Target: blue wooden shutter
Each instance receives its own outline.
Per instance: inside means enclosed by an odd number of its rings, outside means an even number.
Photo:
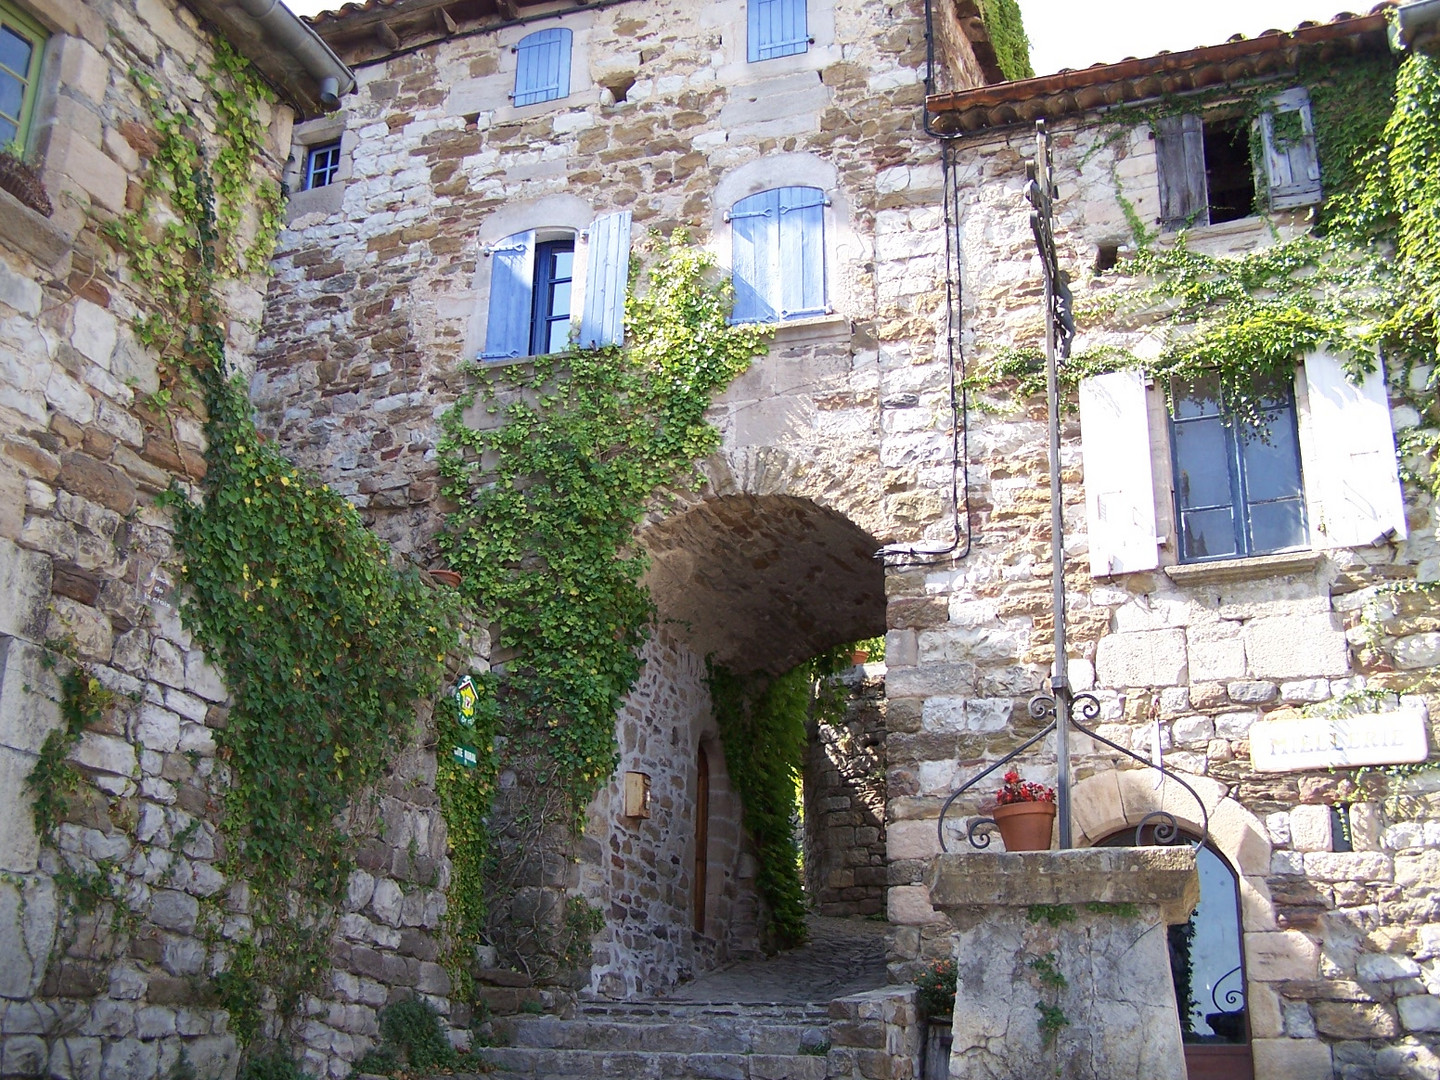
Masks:
[[[752,62],[806,52],[809,42],[807,23],[806,0],[748,0],[748,60]]]
[[[532,104],[567,97],[570,89],[571,31],[562,27],[534,32],[522,39],[515,47],[517,55],[516,79],[513,99],[516,106]]]
[[[735,298],[732,320],[736,323],[777,321],[779,298],[778,264],[780,188],[747,197],[734,205],[729,216],[732,230],[732,276]]]
[[[1272,96],[1252,129],[1259,132],[1262,142],[1262,170],[1258,170],[1267,191],[1270,209],[1283,209],[1320,203],[1323,196],[1311,108],[1305,88],[1300,87]],[[1288,113],[1297,114],[1301,125],[1301,136],[1297,142],[1283,141],[1277,137],[1274,128],[1274,116]]]
[[[490,249],[491,279],[485,348],[480,355],[481,360],[498,360],[529,355],[534,276],[535,235],[533,230],[506,237]]]
[[[629,266],[632,213],[627,210],[598,217],[590,226],[584,300],[579,343],[585,347],[623,344],[624,308]]]
[[[779,318],[784,319],[821,314],[826,312],[823,215],[826,199],[822,190],[806,187],[778,188],[779,272]]]

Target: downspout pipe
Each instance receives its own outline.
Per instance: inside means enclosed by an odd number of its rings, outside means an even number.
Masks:
[[[261,26],[268,38],[277,46],[295,58],[319,86],[319,101],[328,112],[338,107],[339,98],[356,87],[355,76],[313,29],[277,0],[232,0],[233,4]]]

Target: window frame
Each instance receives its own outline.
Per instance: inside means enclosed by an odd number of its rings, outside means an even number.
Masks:
[[[330,186],[338,181],[342,157],[342,149],[341,140],[337,138],[331,141],[306,146],[306,159],[301,190],[308,191]],[[322,154],[330,155],[329,162],[317,169],[317,157]],[[316,183],[316,175],[323,170],[325,177],[322,183]]]
[[[554,328],[563,318],[554,311],[556,289],[561,285],[570,286],[571,297],[569,305],[563,315],[568,346],[570,329],[574,324],[576,235],[565,238],[536,240],[533,260],[532,277],[533,281],[530,320],[530,356],[550,355],[564,350],[565,346],[555,349],[549,347],[553,342]],[[556,268],[557,256],[568,253],[571,257],[571,270],[569,276],[559,277]]]
[[[0,0],[0,27],[7,29],[29,42],[31,47],[28,69],[22,80],[24,85],[19,113],[15,119],[16,133],[13,139],[2,142],[0,146],[16,144],[23,154],[28,149],[33,132],[33,122],[40,89],[39,84],[45,53],[51,36],[49,31],[36,19],[6,0]],[[21,78],[18,73],[9,72],[17,78]]]
[[[1251,498],[1250,466],[1245,453],[1242,427],[1228,403],[1220,395],[1218,412],[1187,417],[1178,415],[1173,407],[1168,412],[1166,428],[1169,446],[1169,474],[1174,515],[1176,554],[1180,564],[1206,563],[1307,550],[1311,548],[1303,458],[1301,451],[1298,417],[1299,411],[1293,377],[1283,385],[1284,398],[1269,415],[1271,430],[1277,420],[1286,426],[1294,454],[1294,475],[1298,488],[1296,495],[1270,499]],[[1203,425],[1219,425],[1223,433],[1229,497],[1229,502],[1186,507],[1182,503],[1180,445],[1177,430]],[[1252,537],[1253,511],[1257,506],[1294,501],[1299,511],[1301,539],[1295,544],[1257,550]],[[1187,515],[1224,508],[1230,509],[1235,550],[1214,555],[1195,555],[1188,550],[1186,522]],[[1178,402],[1182,384],[1177,380],[1171,384],[1171,402]]]

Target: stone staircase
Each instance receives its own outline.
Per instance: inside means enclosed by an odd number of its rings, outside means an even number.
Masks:
[[[913,989],[895,988],[842,998],[828,1004],[740,1004],[672,1002],[582,1003],[573,1018],[517,1015],[494,1021],[495,1041],[509,1044],[481,1050],[482,1059],[499,1075],[530,1080],[843,1080],[901,1080],[912,1075],[914,1008]]]

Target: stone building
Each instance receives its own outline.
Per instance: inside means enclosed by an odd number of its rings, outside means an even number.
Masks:
[[[1434,753],[1434,608],[1427,585],[1440,572],[1433,495],[1397,474],[1396,441],[1434,425],[1432,367],[1396,361],[1356,383],[1323,348],[1299,356],[1275,390],[1267,438],[1231,437],[1237,463],[1227,470],[1221,432],[1244,428],[1220,417],[1229,399],[1212,386],[1148,377],[1143,365],[1083,379],[1062,428],[1071,684],[1097,700],[1096,734],[1177,772],[1205,804],[1098,742],[1076,739],[1074,806],[1077,845],[1131,838],[1148,813],[1167,810],[1196,838],[1208,823],[1196,939],[1215,951],[1190,950],[1191,1032],[1206,1044],[1186,1047],[1193,1076],[1219,1056],[1259,1077],[1433,1075],[1440,1008],[1436,943],[1436,772],[1398,773],[1381,786],[1357,785],[1343,763],[1424,761]],[[1081,314],[1077,359],[1114,346],[1156,363],[1177,329],[1161,305],[1115,306],[1127,277],[1105,272],[1146,244],[1212,255],[1241,256],[1304,234],[1349,162],[1328,158],[1320,95],[1346,65],[1370,63],[1382,82],[1390,70],[1383,12],[1206,48],[933,97],[933,126],[953,141],[966,363],[985,371],[1004,347],[1042,344],[1040,281],[1023,193],[1040,117],[1054,136],[1057,245]],[[896,925],[895,970],[948,948],[948,924],[929,904],[925,866],[938,849],[937,816],[947,794],[1037,725],[1022,708],[1052,659],[1044,405],[1001,379],[976,389],[967,418],[969,533],[965,560],[887,575],[890,918]],[[987,807],[984,795],[960,801],[945,822],[950,850],[965,849],[964,827]],[[1022,759],[1027,776],[1051,783],[1054,759],[1033,753]],[[1364,701],[1361,720],[1332,722],[1347,702]]]
[[[115,227],[141,207],[159,150],[159,114],[178,118],[176,130],[211,156],[224,149],[221,95],[235,92],[225,57],[248,57],[275,93],[256,105],[252,180],[279,185],[295,118],[321,115],[325,103],[354,84],[349,72],[298,19],[278,7],[163,0],[17,0],[0,5],[4,98],[0,140],[21,149],[37,175],[0,194],[0,821],[0,1073],[90,1080],[170,1075],[185,1058],[204,1076],[233,1076],[239,1055],[234,1024],[207,987],[229,961],[247,918],[243,883],[227,878],[217,808],[226,766],[217,763],[217,731],[225,726],[229,696],[222,676],[181,621],[173,513],[156,499],[175,484],[197,491],[206,471],[203,418],[182,404],[174,366],[136,330],[152,299]],[[370,867],[378,916],[366,976],[340,970],[335,993],[312,1018],[372,1031],[389,983],[434,976],[418,959],[437,923],[438,892],[429,893],[428,915],[401,921],[401,890],[389,872],[394,849],[379,842]],[[49,836],[36,836],[28,782],[47,737],[67,726],[60,676],[80,664],[107,705],[82,729],[70,757],[75,781],[64,816]],[[226,354],[235,371],[250,372],[267,282],[258,271],[223,281]],[[382,799],[385,814],[401,826],[439,815],[401,795]],[[236,214],[237,237],[248,241],[262,228],[257,211]],[[332,1054],[329,1042],[308,1064],[321,1076]],[[424,771],[423,755],[412,755],[400,773]],[[340,1047],[340,1072],[359,1052]]]
[[[232,5],[14,0],[45,41],[31,137],[58,210],[46,220],[0,196],[5,347],[0,353],[0,579],[5,582],[0,793],[6,799],[0,907],[0,1072],[108,1079],[166,1072],[180,1055],[223,1072],[236,1057],[224,1012],[192,998],[228,953],[197,929],[200,901],[231,886],[213,865],[224,838],[205,814],[227,691],[178,619],[170,519],[153,495],[204,467],[199,421],[177,414],[170,438],[142,396],[159,388],[154,357],[134,339],[137,287],[100,235],[144,170],[146,119],[128,72],[147,71],[213,131],[203,72],[220,26],[287,94],[267,117],[266,167],[292,191],[269,285],[233,285],[230,347],[267,436],[346,497],[397,551],[429,563],[443,514],[435,455],[440,417],[468,386],[467,364],[512,364],[567,339],[614,341],[624,269],[646,230],[685,227],[735,273],[741,314],[775,324],[773,344],[713,405],[723,449],[703,465],[708,485],[648,519],[641,532],[660,620],[616,725],[619,770],[589,807],[577,861],[547,884],[591,901],[603,915],[583,993],[620,999],[647,996],[755,949],[762,911],[704,676],[707,656],[740,672],[778,674],[832,646],[887,632],[883,688],[871,668],[847,727],[812,746],[811,805],[834,817],[806,851],[816,897],[832,910],[870,911],[883,888],[898,982],[949,950],[949,928],[925,889],[942,802],[966,777],[1035,730],[1026,706],[1051,663],[1045,433],[1037,402],[966,382],[974,362],[1041,339],[1039,282],[1022,191],[1038,115],[1056,131],[1060,252],[1082,298],[1118,292],[1113,276],[1081,277],[1128,255],[1136,224],[1210,221],[1209,188],[1190,166],[1226,115],[1224,93],[1260,82],[1286,92],[1302,64],[1385,54],[1383,14],[1044,79],[1004,83],[977,4],[913,0],[597,0],[366,0],[311,23],[337,58],[338,110]],[[1297,366],[1291,514],[1307,531],[1216,559],[1180,545],[1164,390],[1122,373],[1088,385],[1065,432],[1072,681],[1100,701],[1098,734],[1182,774],[1206,806],[1096,743],[1077,747],[1077,843],[1110,843],[1164,809],[1194,834],[1208,821],[1206,886],[1230,952],[1192,966],[1193,1005],[1239,1034],[1221,1053],[1262,1077],[1433,1076],[1440,1017],[1439,788],[1433,771],[1359,788],[1323,766],[1269,772],[1253,756],[1261,734],[1330,723],[1298,712],[1362,689],[1394,693],[1384,722],[1430,753],[1436,622],[1425,592],[1384,588],[1440,575],[1432,498],[1393,473],[1394,432],[1434,422],[1376,380],[1351,388],[1317,355]],[[434,751],[405,754],[331,940],[332,968],[295,1031],[310,1071],[342,1077],[377,1037],[376,1011],[394,996],[420,994],[460,1025],[467,1018],[437,957],[446,833],[433,797]],[[57,852],[32,837],[22,780],[59,712],[39,649],[67,637],[104,684],[132,697],[82,740],[76,759],[111,805],[61,827]],[[1190,229],[1196,249],[1241,252],[1303,230],[1327,162],[1300,153],[1267,201],[1271,211]],[[85,871],[119,859],[138,927],[115,937],[97,916],[58,916],[54,880],[62,856]],[[1092,123],[1097,108],[1212,88],[1192,120]],[[1143,323],[1092,329],[1089,344],[1158,349],[1158,326]],[[626,813],[625,773],[649,777],[649,817]],[[944,826],[952,850],[986,804],[959,802]],[[1024,759],[1027,776],[1054,779],[1048,748]]]

